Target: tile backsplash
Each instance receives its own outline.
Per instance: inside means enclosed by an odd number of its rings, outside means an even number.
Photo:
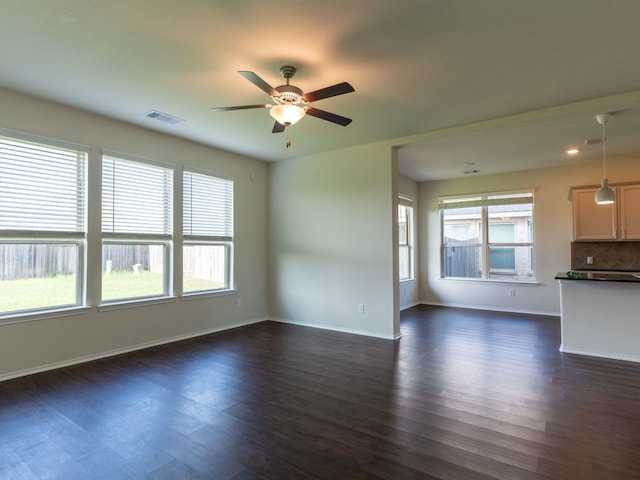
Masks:
[[[640,242],[614,241],[604,241],[600,242],[571,242],[571,268],[575,270],[616,270],[640,272]],[[593,263],[588,265],[587,261],[587,257],[592,257]]]

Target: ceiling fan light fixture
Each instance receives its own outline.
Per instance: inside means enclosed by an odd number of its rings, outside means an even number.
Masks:
[[[270,115],[280,124],[286,126],[290,126],[295,124],[305,116],[305,111],[302,107],[295,105],[286,104],[284,105],[276,105],[272,107],[269,111]]]

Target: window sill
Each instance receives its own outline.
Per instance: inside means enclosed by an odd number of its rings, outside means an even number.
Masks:
[[[237,293],[237,289],[224,289],[226,290],[206,291],[195,292],[183,293],[180,299],[185,301],[198,299],[203,298],[215,297],[220,296],[231,295]]]
[[[541,283],[535,280],[529,281],[503,280],[489,279],[458,278],[452,278],[442,277],[438,279],[442,281],[461,283],[479,284],[502,285],[514,285],[528,287],[537,287]]]
[[[167,296],[163,297],[144,298],[131,300],[116,301],[102,304],[98,306],[98,311],[106,311],[130,308],[157,304],[170,303],[174,302],[177,297],[173,296]]]
[[[44,311],[9,314],[0,316],[0,325],[12,324],[58,317],[77,315],[82,315],[88,313],[91,309],[91,307],[83,306],[76,306],[72,307],[48,310]]]

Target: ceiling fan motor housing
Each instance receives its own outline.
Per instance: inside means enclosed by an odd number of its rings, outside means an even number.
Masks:
[[[280,94],[277,96],[272,96],[273,100],[279,104],[291,104],[298,105],[306,103],[302,97],[303,91],[299,88],[295,86],[291,85],[282,85],[275,88]]]

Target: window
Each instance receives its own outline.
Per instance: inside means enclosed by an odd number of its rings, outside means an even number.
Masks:
[[[413,265],[414,261],[413,236],[413,202],[409,199],[400,196],[398,205],[399,251],[399,280],[406,280],[413,279]]]
[[[233,240],[233,182],[205,174],[185,170],[183,177],[183,293],[190,293],[231,289],[231,263]]]
[[[444,197],[439,200],[442,225],[442,277],[447,278],[472,278],[484,280],[498,280],[522,282],[534,282],[533,203],[533,191],[501,194],[482,194],[454,197]]]
[[[86,230],[85,208],[86,204],[86,174],[87,150],[76,147],[33,138],[13,138],[0,136],[0,300],[0,317],[22,313],[29,313],[84,305],[84,246]]]
[[[167,167],[136,160],[104,156],[102,162],[102,302],[109,302],[171,295],[171,257],[173,220],[173,169]]]
[[[515,273],[516,266],[515,251],[515,247],[507,247],[489,246],[489,267],[491,273]],[[489,226],[489,244],[502,243],[513,243],[515,240],[515,223],[492,223],[490,219]]]

